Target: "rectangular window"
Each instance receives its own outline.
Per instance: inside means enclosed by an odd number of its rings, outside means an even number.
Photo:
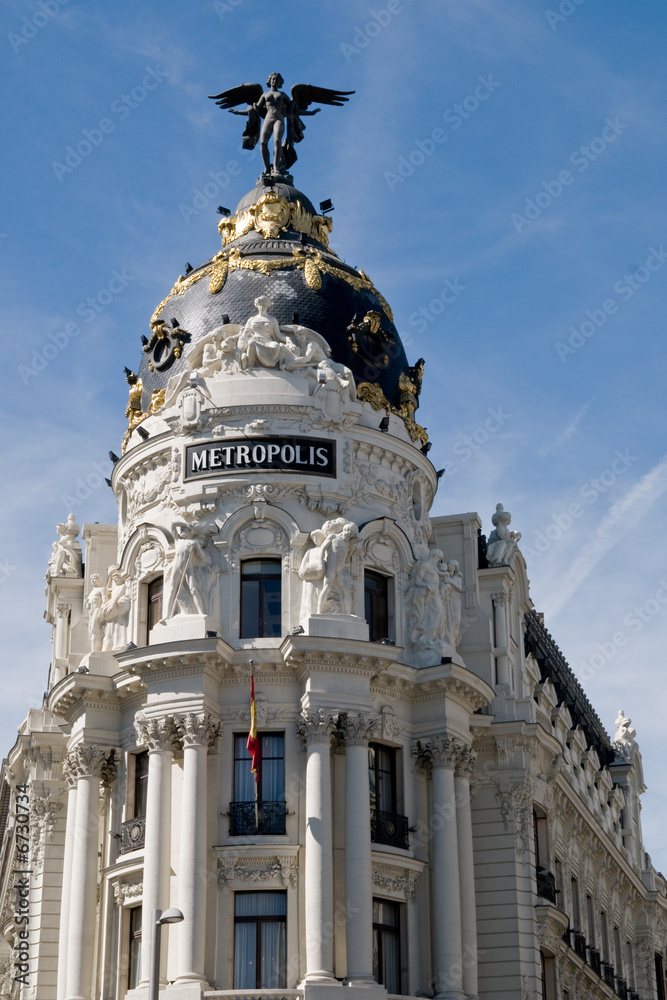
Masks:
[[[621,945],[620,929],[616,926],[614,926],[613,931],[614,951],[615,971],[618,977],[623,977],[623,959]]]
[[[135,755],[134,801],[134,818],[145,817],[146,813],[148,784],[148,775],[149,755],[147,751],[143,751]]]
[[[664,966],[662,954],[656,953],[654,955],[656,976],[657,994],[658,1000],[666,1000]]]
[[[378,642],[385,638],[394,639],[390,622],[389,593],[389,578],[373,571],[367,570],[364,575],[364,590],[365,618],[369,626],[369,637],[370,641]]]
[[[572,911],[571,913],[573,928],[577,931],[581,931],[582,924],[581,919],[580,901],[578,881],[575,877],[571,877],[571,884]]]
[[[241,617],[240,638],[248,638],[279,637],[282,633],[281,612],[281,559],[254,559],[243,561],[241,569]]]
[[[588,939],[591,947],[595,948],[596,944],[595,921],[595,913],[593,900],[591,896],[587,894],[586,897]]]
[[[234,800],[230,805],[230,835],[269,834],[285,834],[285,791],[284,733],[258,733],[258,783],[251,770],[252,760],[246,746],[247,733],[234,735]]]
[[[378,983],[384,986],[390,994],[401,994],[400,923],[400,907],[398,903],[382,899],[373,899],[373,966],[374,976]]]
[[[391,845],[404,849],[408,849],[408,824],[407,817],[398,814],[397,776],[398,772],[397,761],[397,749],[372,742],[369,746],[369,775],[371,818],[371,838],[373,842]]]
[[[235,896],[234,990],[281,989],[286,988],[286,893],[281,891],[237,892]]]
[[[149,632],[162,618],[164,584],[164,580],[163,576],[159,576],[149,583],[147,588],[148,592],[147,627]]]
[[[128,991],[137,987],[141,977],[141,947],[142,925],[142,906],[137,906],[129,910],[129,940],[128,963]]]
[[[600,917],[601,939],[601,946],[602,956],[605,961],[609,961],[610,956],[607,916],[605,911],[601,911]]]

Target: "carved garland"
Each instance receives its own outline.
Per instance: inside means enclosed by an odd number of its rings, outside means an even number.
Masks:
[[[295,889],[298,883],[298,868],[296,858],[291,856],[275,856],[243,860],[237,857],[218,859],[218,887],[222,890],[230,888],[236,881],[256,883],[270,882],[277,879],[281,880],[284,887]]]

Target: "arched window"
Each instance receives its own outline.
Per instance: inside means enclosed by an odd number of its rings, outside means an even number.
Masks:
[[[281,559],[258,558],[245,560],[241,567],[241,591],[240,638],[253,638],[278,637],[282,634],[281,619],[282,615],[281,598]]]

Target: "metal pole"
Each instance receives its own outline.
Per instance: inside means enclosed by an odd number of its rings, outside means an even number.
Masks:
[[[161,927],[160,919],[162,912],[159,908],[152,911],[151,930],[151,965],[149,979],[149,1000],[158,1000],[159,992],[160,968],[160,949]]]

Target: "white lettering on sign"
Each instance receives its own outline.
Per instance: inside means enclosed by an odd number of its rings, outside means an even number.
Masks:
[[[336,477],[336,441],[315,440],[295,437],[270,438],[250,438],[228,441],[223,444],[208,442],[188,446],[186,450],[186,461],[185,480],[212,475],[257,470],[298,472]]]

